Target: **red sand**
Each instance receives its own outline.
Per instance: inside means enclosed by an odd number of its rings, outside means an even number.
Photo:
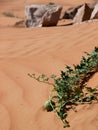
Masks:
[[[94,22],[76,25],[70,26],[61,26],[46,28],[35,28],[31,29],[14,27],[13,26],[17,20],[18,21],[24,17],[24,6],[33,3],[46,3],[49,1],[43,0],[41,2],[38,0],[28,0],[24,2],[26,0],[13,0],[11,3],[10,0],[1,0],[0,3],[0,77],[1,81],[0,90],[0,130],[51,130],[49,129],[56,130],[64,130],[62,123],[56,116],[53,112],[49,113],[43,111],[42,107],[44,103],[48,98],[50,91],[51,87],[44,84],[39,83],[32,79],[27,76],[28,73],[33,73],[40,74],[44,73],[48,75],[53,74],[59,74],[60,70],[64,70],[65,64],[71,65],[74,64],[79,63],[81,57],[84,53],[84,51],[91,52],[95,46],[98,46],[98,22]],[[78,108],[78,113],[70,112],[68,118],[70,122],[71,126],[70,128],[66,128],[66,130],[98,130],[98,104],[94,104],[90,105],[86,105]],[[69,0],[66,2],[63,0],[55,0],[54,2],[58,3],[62,5],[66,8],[86,2],[90,2],[90,0]],[[87,83],[90,85],[94,85],[98,84],[98,73]],[[20,18],[10,18],[1,14],[4,12],[12,12],[14,15]],[[61,25],[66,24],[62,20]],[[53,2],[52,0],[49,2]]]

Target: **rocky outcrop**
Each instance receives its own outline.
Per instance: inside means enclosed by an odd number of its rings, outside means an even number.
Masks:
[[[73,7],[67,9],[63,14],[61,18],[62,19],[73,19],[78,11],[79,8],[83,6],[83,4]],[[91,2],[93,3],[87,3],[88,7],[93,11],[93,10],[95,6],[96,2]]]
[[[50,26],[56,26],[58,22],[61,12],[62,8],[62,6],[53,4],[54,3],[51,3],[47,5],[32,5],[26,6],[25,12],[26,16],[26,21],[25,23],[26,27],[40,27],[47,26],[45,27]]]
[[[90,17],[91,21],[93,19],[98,19],[98,3],[96,3],[96,4],[93,11],[91,15],[91,19]]]
[[[84,4],[83,6],[79,8],[76,15],[73,20],[73,23],[81,23],[81,22],[89,20],[91,16],[92,10],[93,9],[89,7],[88,4]]]
[[[79,6],[68,8],[64,13],[62,17],[62,19],[73,19],[76,14],[78,10],[82,5],[79,5]]]

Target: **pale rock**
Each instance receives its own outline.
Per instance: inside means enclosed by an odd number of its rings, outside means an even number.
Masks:
[[[92,11],[92,7],[91,9],[87,4],[84,4],[83,6],[78,9],[77,13],[74,18],[73,21],[73,23],[81,23],[81,22],[89,20],[91,16]]]
[[[91,21],[93,19],[98,19],[98,2],[97,2],[91,15],[91,19],[90,17]]]
[[[47,26],[45,27],[50,26],[56,26],[58,22],[61,12],[62,8],[62,6],[53,4],[54,3],[51,3],[47,5],[32,5],[26,6],[25,12],[26,16],[26,23],[25,21],[26,27],[40,27]]]
[[[61,19],[73,19],[76,14],[78,10],[82,5],[79,5],[79,6],[68,8],[64,13]]]

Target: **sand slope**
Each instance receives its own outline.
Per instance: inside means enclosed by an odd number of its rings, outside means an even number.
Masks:
[[[36,0],[32,2],[29,0],[25,2],[19,0],[10,2],[9,0],[2,0],[0,3],[0,77],[1,81],[0,90],[0,130],[51,130],[49,129],[56,130],[64,130],[62,123],[55,115],[54,113],[48,113],[43,110],[43,104],[48,98],[50,92],[51,86],[45,85],[46,84],[41,84],[34,80],[28,77],[27,73],[33,73],[40,74],[44,73],[48,75],[53,74],[53,73],[59,75],[60,70],[64,70],[66,64],[70,65],[74,64],[79,63],[81,57],[84,51],[91,52],[95,46],[98,46],[98,35],[97,37],[98,31],[98,21],[90,23],[80,24],[82,25],[65,26],[61,26],[45,28],[35,28],[31,29],[23,28],[17,28],[13,27],[14,23],[24,17],[24,5],[31,3],[40,3],[39,0]],[[98,130],[98,104],[94,104],[90,105],[78,106],[78,113],[70,112],[68,119],[70,120],[71,126],[70,128],[66,128],[66,130]],[[80,0],[82,1],[76,0],[65,2],[63,0],[56,2],[62,4],[66,8],[83,3],[89,1]],[[13,18],[5,17],[1,12],[12,11],[15,15],[20,17],[18,18]],[[98,83],[97,78],[98,80],[98,74],[97,74],[87,83],[94,86]],[[49,2],[44,0],[40,2],[42,3]]]

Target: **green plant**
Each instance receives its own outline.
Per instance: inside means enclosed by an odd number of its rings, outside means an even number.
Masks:
[[[86,52],[85,51],[86,57],[82,56],[80,63],[81,64],[75,65],[73,65],[73,68],[67,65],[66,64],[66,69],[65,71],[61,71],[61,73],[60,77],[53,75],[52,76],[48,78],[47,76],[43,74],[37,77],[35,74],[27,74],[32,78],[40,82],[42,82],[53,86],[49,99],[46,102],[44,106],[47,111],[54,111],[57,115],[62,121],[64,123],[64,127],[69,127],[70,125],[68,121],[67,120],[68,111],[71,109],[76,110],[74,109],[77,105],[82,104],[90,104],[93,102],[97,102],[98,104],[98,87],[96,86],[95,88],[89,87],[86,86],[86,84],[93,75],[97,72],[98,72],[98,47],[95,47],[95,48],[91,54],[90,54]],[[53,83],[49,82],[49,79],[52,78],[54,82]]]

